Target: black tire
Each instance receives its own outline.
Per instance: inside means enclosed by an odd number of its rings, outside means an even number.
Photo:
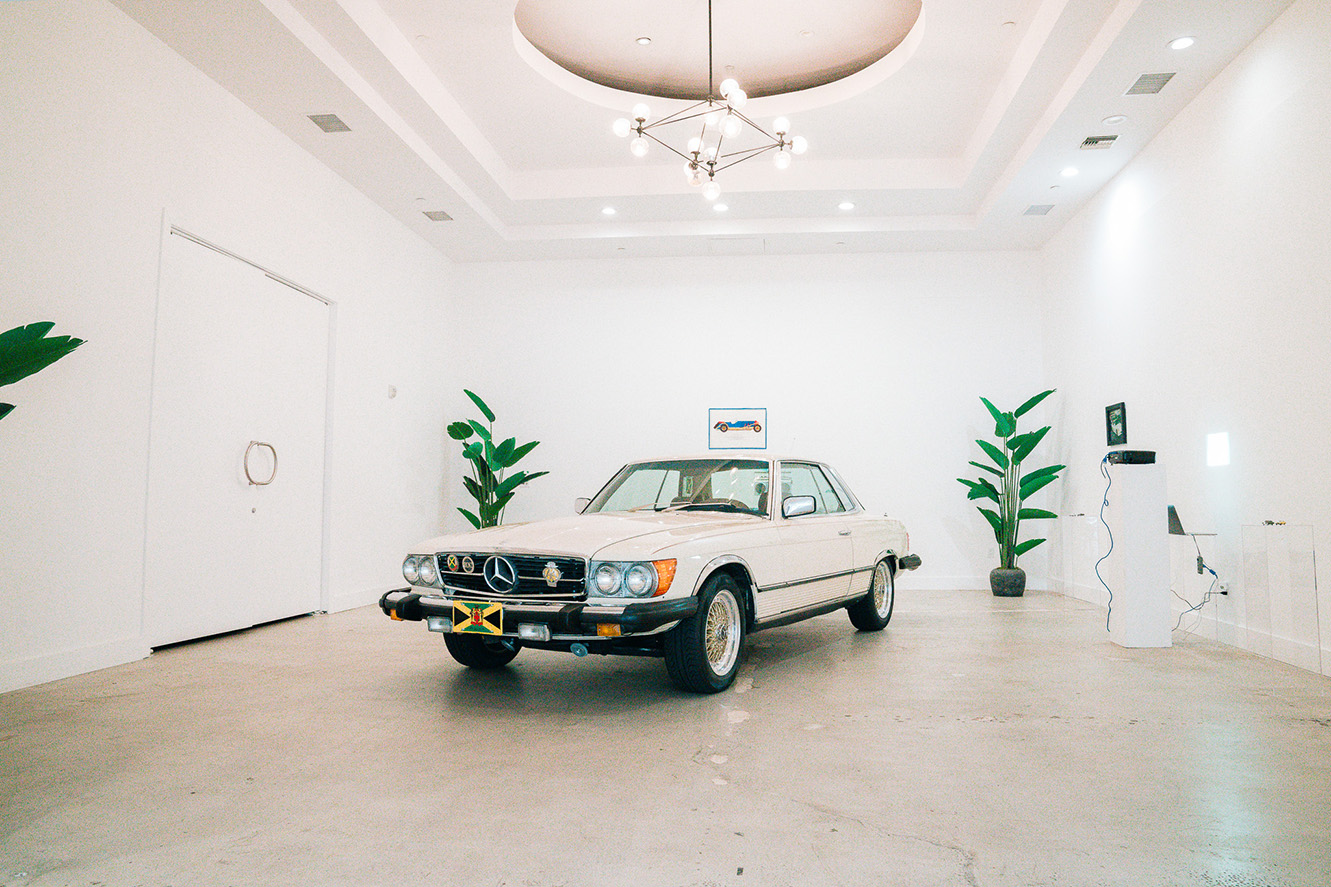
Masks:
[[[515,658],[520,648],[515,641],[474,635],[449,633],[444,635],[444,641],[449,652],[456,661],[470,668],[486,670],[503,667]]]
[[[885,560],[880,562],[875,566],[869,590],[863,596],[846,607],[853,626],[861,631],[880,631],[890,622],[894,605],[894,572],[890,564]]]
[[[745,634],[745,608],[743,596],[735,582],[728,574],[720,573],[707,580],[700,593],[698,611],[669,631],[664,638],[665,662],[670,677],[676,688],[693,693],[717,693],[732,685],[738,670]]]
[[[753,432],[757,433],[761,432],[762,427],[759,423],[755,422],[753,426]]]
[[[729,426],[725,423],[720,423],[717,429],[724,433],[728,432]]]

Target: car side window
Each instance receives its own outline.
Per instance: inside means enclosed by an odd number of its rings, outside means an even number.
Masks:
[[[839,513],[845,511],[846,507],[821,469],[815,466],[811,470],[826,513]]]
[[[844,511],[844,507],[819,469],[811,465],[799,463],[782,463],[782,473],[783,499],[793,496],[812,496],[815,501],[815,514],[823,514]]]

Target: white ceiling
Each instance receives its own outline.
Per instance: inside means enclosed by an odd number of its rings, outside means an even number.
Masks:
[[[792,254],[905,250],[1035,248],[1046,241],[1291,1],[1281,0],[924,0],[922,20],[910,37],[880,62],[838,85],[751,101],[744,112],[762,123],[784,113],[811,147],[785,171],[760,157],[717,175],[728,211],[720,213],[685,181],[680,160],[660,149],[639,160],[609,131],[613,119],[627,115],[636,98],[581,81],[569,92],[536,68],[544,60],[514,30],[515,0],[114,0],[120,8],[454,261],[753,253]],[[587,2],[586,9],[609,21],[588,31],[588,55],[659,51],[671,43],[671,21],[679,32],[706,28],[706,0]],[[859,1],[765,0],[759,34],[796,34],[812,44],[863,17]],[[1158,95],[1124,95],[1140,74],[1178,72]],[[653,36],[651,47],[592,47],[621,35]],[[351,131],[325,134],[308,117],[336,113]],[[751,0],[715,0],[718,57],[723,16]],[[1081,150],[1083,138],[1118,135],[1108,150]],[[688,103],[649,98],[656,116]],[[1175,51],[1166,44],[1182,34],[1196,37],[1194,47]],[[1048,215],[1025,215],[1028,206],[1050,204]],[[423,213],[447,212],[453,220],[434,223]],[[1129,118],[1117,126],[1101,122],[1116,113]],[[546,1],[576,12],[579,3]]]

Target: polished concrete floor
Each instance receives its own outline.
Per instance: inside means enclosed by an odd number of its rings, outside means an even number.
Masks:
[[[998,601],[985,592],[915,593],[902,581],[896,617],[882,635],[856,634],[842,613],[755,635],[735,688],[713,697],[684,696],[672,690],[660,660],[588,658],[526,651],[502,673],[470,673],[448,660],[440,639],[417,624],[392,623],[372,608],[296,620],[157,653],[147,660],[0,697],[0,883],[20,885],[441,885],[535,887],[562,885],[1117,885],[1229,887],[1321,887],[1331,883],[1331,680],[1182,634],[1166,650],[1124,650],[1106,639],[1103,610],[1050,593]]]

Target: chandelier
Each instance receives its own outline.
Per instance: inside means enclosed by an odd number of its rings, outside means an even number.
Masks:
[[[708,0],[708,91],[705,99],[660,119],[651,121],[649,106],[639,102],[632,110],[632,119],[620,118],[612,124],[613,133],[622,138],[633,136],[628,147],[636,158],[647,156],[652,141],[685,160],[684,170],[688,183],[700,189],[707,200],[714,201],[722,192],[715,175],[730,167],[769,152],[778,170],[790,167],[793,155],[803,154],[808,148],[804,137],[790,135],[790,121],[779,116],[771,123],[771,133],[741,112],[749,97],[734,78],[726,78],[714,89],[712,2]],[[684,143],[683,151],[664,139],[671,135]]]

